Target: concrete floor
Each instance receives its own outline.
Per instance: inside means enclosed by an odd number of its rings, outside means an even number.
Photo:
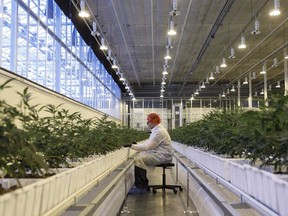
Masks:
[[[128,195],[126,198],[126,205],[124,201],[122,209],[121,210],[125,209],[131,212],[130,213],[120,212],[119,211],[118,216],[172,216],[191,215],[195,216],[199,214],[198,213],[196,208],[189,198],[188,205],[190,207],[191,213],[185,215],[184,211],[187,210],[187,193],[185,189],[182,192],[178,191],[175,195],[172,190],[166,190],[165,194],[161,190],[157,190],[157,194],[153,194],[151,189],[151,192],[143,195]],[[155,168],[154,172],[149,171],[148,174],[149,184],[161,184],[162,180],[162,168]],[[166,178],[167,184],[175,184],[175,176],[172,170],[166,170]],[[126,206],[126,208],[123,207]]]

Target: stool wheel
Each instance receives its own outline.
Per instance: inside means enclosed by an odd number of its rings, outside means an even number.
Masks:
[[[177,192],[177,190],[175,189],[173,189],[174,194],[178,193]]]
[[[158,191],[155,189],[152,190],[154,194]]]

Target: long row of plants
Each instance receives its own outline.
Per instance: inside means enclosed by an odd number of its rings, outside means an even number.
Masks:
[[[221,110],[213,111],[206,115],[201,120],[170,131],[171,136],[173,140],[191,146],[198,147],[217,154],[232,157],[239,157],[251,160],[251,164],[260,161],[260,166],[274,166],[275,170],[281,173],[281,168],[288,166],[288,96],[273,95],[269,101],[269,106],[262,106],[258,111],[238,109],[233,111]]]
[[[0,172],[2,177],[6,176],[19,178],[24,177],[28,174],[44,176],[50,168],[69,167],[71,161],[76,161],[80,158],[86,158],[95,155],[103,155],[109,152],[119,149],[125,144],[130,143],[148,138],[148,134],[116,124],[115,122],[107,120],[107,115],[100,119],[84,119],[79,112],[72,113],[68,110],[61,107],[61,105],[55,106],[50,104],[46,105],[31,105],[32,94],[28,92],[28,88],[24,89],[22,93],[18,92],[20,99],[19,103],[14,106],[1,99],[1,94],[5,93],[5,89],[9,87],[10,80],[0,85]]]

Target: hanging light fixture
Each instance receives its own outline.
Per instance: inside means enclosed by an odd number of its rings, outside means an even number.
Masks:
[[[164,79],[162,79],[161,85],[165,85],[166,83]]]
[[[103,51],[108,50],[108,48],[105,44],[105,41],[103,37],[101,39],[101,44],[100,49]]]
[[[172,44],[172,40],[171,37],[168,37],[167,42],[166,48],[168,49],[172,49],[173,48]]]
[[[264,89],[262,89],[260,93],[262,96],[264,93]]]
[[[200,85],[201,90],[202,88],[206,88],[205,85],[204,81],[203,80],[201,87]]]
[[[278,61],[276,57],[273,58],[273,63],[272,67],[277,67],[278,65]]]
[[[165,90],[163,88],[159,91],[161,92],[165,92]]]
[[[209,80],[214,80],[215,79],[212,71],[209,78]]]
[[[265,73],[266,75],[265,65],[262,66],[262,71],[261,69],[260,74],[264,75]]]
[[[224,90],[221,96],[222,97],[226,97]]]
[[[206,79],[205,84],[209,84],[209,78],[207,76]]]
[[[86,1],[82,0],[80,2],[80,11],[78,15],[83,18],[89,17],[89,15],[88,11],[85,10],[85,2]]]
[[[254,96],[258,96],[258,92],[256,91],[255,90]]]
[[[278,81],[276,86],[274,87],[276,88],[280,88],[281,86],[280,85],[280,81]]]
[[[245,41],[245,37],[242,33],[240,45],[237,47],[240,49],[245,49],[246,47]]]
[[[226,67],[227,67],[226,60],[224,57],[222,60],[222,64],[219,66],[223,68]]]
[[[164,68],[162,73],[163,75],[167,75],[168,73],[167,68],[166,67],[162,67]]]
[[[170,54],[169,49],[166,49],[166,56],[163,58],[166,60],[170,60],[171,58]]]
[[[163,98],[165,96],[162,94],[160,94],[160,98]]]
[[[170,22],[168,34],[169,36],[173,36],[177,34],[177,32],[175,30],[174,26],[174,22],[171,20]]]
[[[118,65],[116,64],[116,60],[114,58],[113,61],[112,68],[114,69],[118,69]]]
[[[254,72],[256,71],[252,72],[252,79],[256,79],[256,72]]]
[[[231,48],[230,51],[230,56],[227,58],[231,59],[235,58],[235,52],[234,48]]]
[[[219,74],[220,73],[220,69],[219,66],[216,66],[216,69],[215,74]]]
[[[235,92],[235,88],[234,85],[232,85],[231,92]]]
[[[96,22],[93,22],[92,25],[92,30],[91,35],[95,37],[96,36],[100,36],[100,34],[97,30],[97,26]]]
[[[113,60],[112,55],[111,57],[112,54],[110,49],[108,49],[108,54],[106,59],[109,61],[109,60]]]
[[[248,80],[246,76],[243,82],[244,85],[248,84]]]
[[[274,9],[268,14],[271,16],[277,16],[281,14],[279,13],[281,13],[279,9],[280,7],[280,0],[274,0]]]
[[[194,100],[195,98],[194,99],[194,94],[192,94],[190,100]]]
[[[180,13],[177,9],[177,0],[173,0],[172,5],[173,5],[173,9],[172,10],[169,14],[171,15],[169,16],[176,16],[180,15]]]
[[[254,30],[250,33],[255,35],[257,34],[260,34],[260,29],[259,31],[260,27],[260,23],[258,19],[255,20],[255,25]]]
[[[119,80],[123,82],[125,81],[125,79],[121,73]]]
[[[284,59],[288,59],[288,54],[286,54],[286,57],[285,55]]]

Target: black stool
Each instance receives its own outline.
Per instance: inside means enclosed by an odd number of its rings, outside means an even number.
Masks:
[[[161,167],[163,168],[162,179],[162,185],[150,185],[148,186],[149,192],[151,187],[153,191],[153,193],[156,193],[156,189],[162,189],[165,193],[165,189],[169,189],[173,190],[174,193],[177,193],[177,187],[180,191],[184,191],[183,190],[182,186],[178,185],[166,185],[166,175],[165,171],[166,169],[170,169],[174,166],[176,165],[173,163],[166,163],[164,164],[160,164],[155,166],[157,167]]]

